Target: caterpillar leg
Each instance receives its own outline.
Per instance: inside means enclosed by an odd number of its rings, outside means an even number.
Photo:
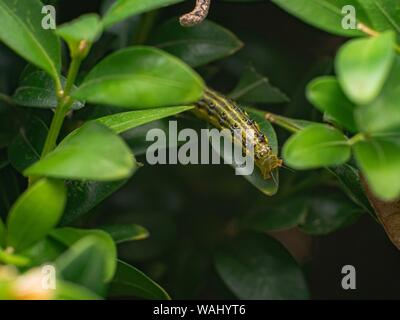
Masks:
[[[210,1],[212,0],[196,0],[196,5],[194,9],[189,13],[185,14],[180,17],[180,24],[185,27],[190,27],[196,25],[200,23],[207,17],[209,11],[210,5]]]

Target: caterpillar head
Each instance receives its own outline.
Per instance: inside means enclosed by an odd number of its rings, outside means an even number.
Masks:
[[[271,178],[271,174],[273,170],[282,166],[283,165],[283,161],[276,156],[276,155],[272,153],[272,151],[269,146],[268,149],[258,151],[256,154],[256,164],[259,168],[264,179],[266,180]]]

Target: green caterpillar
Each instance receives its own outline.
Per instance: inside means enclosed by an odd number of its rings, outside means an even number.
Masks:
[[[238,106],[235,102],[208,88],[206,88],[203,98],[196,103],[196,107],[193,112],[198,117],[208,122],[218,129],[228,129],[233,133],[239,131],[241,136],[240,142],[245,153],[250,154],[245,142],[247,133],[252,131],[253,135],[254,160],[257,167],[259,168],[264,179],[269,179],[273,170],[282,166],[282,160],[277,157],[272,151],[267,138],[260,130],[259,126],[255,121],[251,119],[247,113]]]

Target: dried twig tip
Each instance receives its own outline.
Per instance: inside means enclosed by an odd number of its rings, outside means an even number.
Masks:
[[[195,8],[191,12],[184,15],[180,17],[180,24],[185,27],[189,27],[194,26],[202,22],[207,16],[209,11],[210,5],[210,1],[212,0],[196,0],[196,4]]]

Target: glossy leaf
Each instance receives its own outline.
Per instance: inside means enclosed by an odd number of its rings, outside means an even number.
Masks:
[[[130,16],[137,15],[141,13],[153,10],[159,8],[171,5],[183,1],[181,0],[153,0],[149,1],[135,0],[118,0],[112,5],[106,13],[103,19],[103,22],[106,27],[110,27],[110,26],[127,18]]]
[[[346,137],[339,131],[331,127],[320,124],[316,124],[308,127],[294,135],[285,143],[283,150],[283,157],[286,164],[296,169],[309,169],[327,166],[333,166],[345,163],[350,157],[350,147],[347,143]]]
[[[193,109],[193,106],[179,106],[177,107],[171,107],[142,110],[133,111],[118,113],[96,119],[96,121],[106,126],[111,129],[118,134],[147,123],[167,117],[183,112]]]
[[[85,181],[67,181],[66,185],[67,187],[68,201],[62,218],[60,224],[65,226],[82,217],[119,189],[128,181],[125,179],[111,182]]]
[[[62,38],[68,43],[70,47],[74,46],[82,40],[91,43],[95,42],[101,34],[103,27],[100,18],[97,14],[87,14],[81,16],[73,21],[69,22],[57,27],[56,32]]]
[[[44,158],[34,164],[24,171],[24,174],[28,176],[44,176],[68,179],[105,181],[118,180],[129,177],[132,174],[136,167],[135,159],[124,142],[113,132],[104,126],[94,122],[91,122],[76,130],[66,137],[57,147],[54,151],[50,153]]]
[[[56,93],[56,88],[53,79],[44,71],[34,68],[28,67],[23,73],[18,87],[14,93],[12,98],[15,103],[21,106],[40,108],[56,108],[58,103]],[[79,101],[75,101],[71,108],[75,110],[82,108],[85,104]],[[66,84],[66,78],[61,75],[61,82],[63,86]]]
[[[116,261],[117,257],[116,248],[113,240],[109,234],[101,230],[91,229],[62,228],[61,228],[51,231],[51,237],[64,244],[69,247],[72,247],[82,239],[90,237],[96,240],[96,246],[101,247],[103,252],[105,265],[104,268],[104,272],[102,278],[106,282],[111,280],[114,275],[116,267]]]
[[[18,134],[15,138],[11,144],[8,149],[8,158],[15,169],[21,172],[34,163],[40,159],[40,155],[48,132],[48,128],[44,121],[38,117],[31,117],[27,123],[25,127],[21,128]]]
[[[322,112],[326,112],[329,116],[352,132],[357,132],[357,127],[355,123],[354,117],[355,105],[350,101],[348,99],[343,92],[337,80],[332,77],[322,77],[314,80],[308,85],[307,92],[308,100],[317,108]]]
[[[400,140],[397,136],[393,138],[375,139],[357,143],[354,148],[355,156],[360,167],[373,193],[383,200],[389,201],[394,200],[400,196],[400,179],[397,178],[400,176]]]
[[[398,102],[400,99],[400,80],[399,76],[400,68],[400,58],[396,57],[395,63],[380,95],[372,102],[356,110],[356,121],[361,131],[373,133],[374,132],[379,132],[392,130],[400,128],[400,110]]]
[[[257,209],[254,213],[246,214],[242,222],[245,227],[254,230],[262,232],[283,230],[292,228],[300,224],[304,219],[307,212],[306,204],[302,198],[291,198],[289,201],[273,206],[269,204],[268,207]]]
[[[57,280],[56,295],[55,299],[58,300],[98,300],[102,299],[100,296],[83,287],[70,282],[63,281],[59,279]]]
[[[45,237],[48,232],[57,224],[60,219],[63,212],[66,200],[66,190],[63,182],[54,180],[42,179],[36,183],[21,195],[12,208],[7,221],[7,245],[12,247],[16,250],[20,251],[29,247],[36,243]]]
[[[342,36],[359,36],[363,34],[357,29],[347,29],[343,28],[342,23],[343,18],[346,16],[346,13],[342,13],[342,8],[348,5],[354,6],[357,20],[356,23],[362,22],[366,25],[370,25],[369,21],[363,9],[357,0],[272,0],[272,2],[276,4],[291,14],[312,25],[323,30]]]
[[[148,238],[150,232],[145,228],[139,225],[131,224],[123,225],[110,225],[101,227],[101,229],[107,232],[113,239],[115,243],[121,243],[131,241],[142,240]]]
[[[42,21],[43,17],[42,12],[43,4],[38,0],[2,0],[0,3],[0,40],[10,47],[25,59],[48,72],[54,79],[58,79],[59,72],[61,64],[60,45],[58,38],[54,34],[52,30],[45,30],[42,26]]]
[[[317,195],[311,195],[306,199],[307,208],[307,212],[302,223],[299,224],[300,229],[309,234],[316,235],[322,235],[331,233],[352,223],[359,217],[363,210],[357,207],[343,196],[331,195],[325,195],[321,196]]]
[[[400,8],[396,5],[398,4],[397,0],[362,0],[358,2],[364,8],[372,23],[372,27],[376,30],[380,32],[388,30],[393,30],[400,34]]]
[[[151,43],[157,47],[170,53],[181,59],[193,67],[201,66],[222,58],[233,54],[240,49],[243,45],[239,39],[232,33],[216,23],[206,20],[200,24],[190,28],[182,27],[179,23],[179,19],[175,17],[159,27],[156,31]]]
[[[64,280],[69,281],[82,286],[98,294],[104,293],[106,268],[107,262],[107,253],[103,243],[95,236],[87,236],[76,242],[63,254],[55,261],[55,265],[58,275]]]
[[[361,180],[360,172],[354,167],[348,164],[344,164],[337,167],[330,168],[329,171],[331,172],[338,178],[347,194],[354,202],[362,208],[367,211],[371,214],[376,218],[374,211],[369,202],[366,196],[365,191],[362,185]]]
[[[132,47],[112,54],[100,62],[88,75],[82,84],[73,94],[75,98],[91,102],[135,109],[140,108],[153,108],[157,107],[190,104],[200,99],[203,89],[203,81],[193,70],[173,56],[155,48],[147,47]]]
[[[151,279],[142,272],[134,267],[122,261],[118,261],[117,270],[114,278],[112,282],[111,281],[110,295],[116,297],[132,297],[149,299],[160,300],[170,300],[168,293],[161,287]]]
[[[254,68],[248,66],[243,73],[237,85],[229,95],[231,99],[246,103],[282,103],[289,102],[289,98],[282,92],[277,88],[272,85],[269,81],[269,79],[256,72]]]
[[[395,36],[393,32],[387,32],[378,36],[366,39],[362,39],[352,40],[341,48],[336,59],[336,69],[339,81],[343,89],[350,99],[357,104],[367,104],[374,100],[380,93],[388,76],[395,57],[394,45],[395,41]]]
[[[216,267],[219,274],[226,284],[239,299],[258,300],[303,299],[307,299],[309,295],[305,280],[301,270],[294,259],[283,246],[279,242],[268,236],[261,234],[243,234],[233,241],[225,248],[221,250],[216,254],[215,261]]]

